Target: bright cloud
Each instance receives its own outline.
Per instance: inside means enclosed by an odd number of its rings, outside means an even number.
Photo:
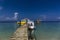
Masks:
[[[14,14],[14,19],[17,19],[18,15],[18,13],[16,11]]]

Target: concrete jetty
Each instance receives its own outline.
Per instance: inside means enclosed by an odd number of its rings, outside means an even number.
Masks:
[[[28,33],[27,29],[28,25],[27,26],[26,24],[22,26],[17,29],[14,33],[12,37],[10,37],[10,40],[28,40]]]

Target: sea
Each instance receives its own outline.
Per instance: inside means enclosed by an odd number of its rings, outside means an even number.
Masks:
[[[35,34],[35,39],[38,40],[60,40],[60,22],[40,22],[40,24],[36,24],[35,27],[34,36]],[[4,22],[1,22],[0,25],[0,40],[9,40],[10,36],[11,37],[18,27],[19,26],[15,23],[17,22],[6,22],[8,23]]]

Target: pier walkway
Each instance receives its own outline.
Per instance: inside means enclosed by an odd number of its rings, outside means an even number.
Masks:
[[[28,40],[28,36],[27,25],[26,24],[22,26],[16,30],[16,31],[10,39],[11,40]]]

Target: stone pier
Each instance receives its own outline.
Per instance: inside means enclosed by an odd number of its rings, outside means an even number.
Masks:
[[[10,37],[10,40],[28,40],[28,33],[27,29],[28,25],[27,26],[26,24],[22,26],[17,29],[14,33],[12,37]]]

